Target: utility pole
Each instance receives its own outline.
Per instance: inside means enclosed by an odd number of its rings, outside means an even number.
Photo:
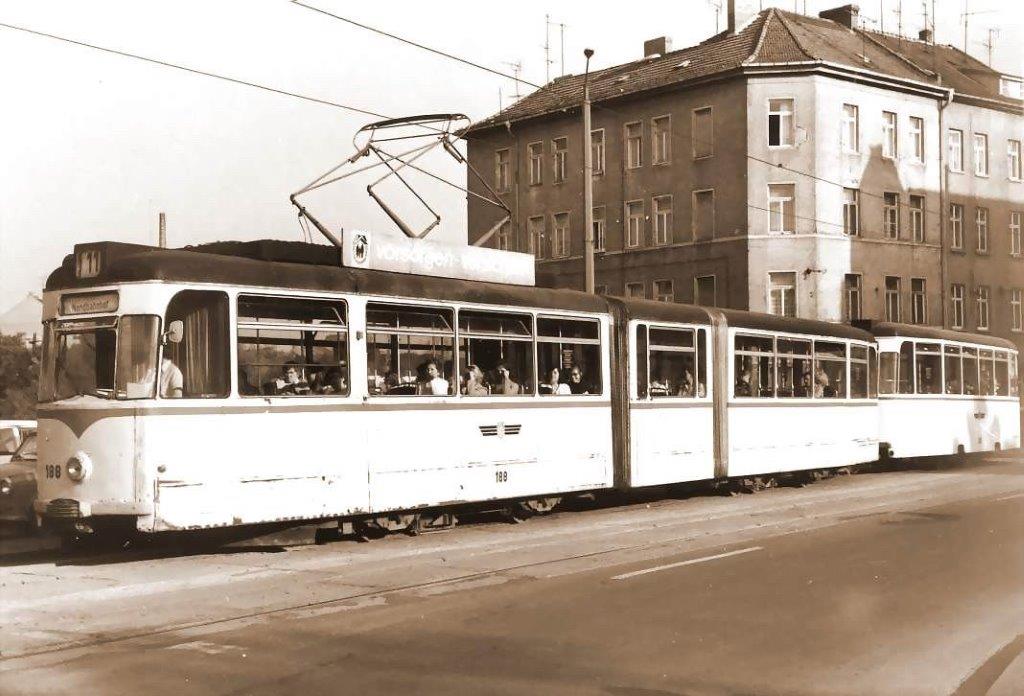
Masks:
[[[565,71],[564,52],[565,44],[564,37],[566,25],[563,23],[559,23],[560,31],[560,75],[563,76],[565,75]]]
[[[166,217],[164,212],[159,212],[158,239],[158,246],[161,248],[167,248],[166,229]]]
[[[586,63],[584,81],[582,114],[583,112],[584,192],[585,251],[584,252],[585,292],[593,295],[595,288],[594,250],[595,244],[593,226],[593,163],[591,115],[591,107],[589,91],[589,62],[594,53],[593,49],[584,49]]]

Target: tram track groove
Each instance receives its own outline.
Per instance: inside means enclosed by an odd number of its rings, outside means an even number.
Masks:
[[[197,621],[183,622],[158,628],[112,634],[98,632],[82,639],[19,652],[4,651],[0,658],[0,672],[18,668],[20,661],[49,656],[67,656],[75,651],[185,632],[217,633],[235,626],[274,617],[290,618],[289,614],[300,616],[311,610],[347,611],[346,604],[386,599],[390,596],[508,575],[514,580],[528,580],[536,576],[515,574],[520,571],[612,555],[681,545],[693,542],[711,542],[721,536],[729,537],[725,543],[704,543],[676,553],[686,553],[747,542],[746,534],[761,533],[759,538],[770,539],[840,525],[853,521],[844,510],[831,510],[816,514],[769,522],[760,522],[737,529],[733,528],[635,544],[618,545],[598,550],[465,573],[452,577],[381,588],[368,586],[366,591]],[[992,485],[980,485],[967,496],[965,491],[957,491],[940,499],[916,498],[910,506],[908,500],[886,500],[857,508],[862,514],[895,513],[930,507],[950,500],[965,501],[987,498],[993,496]],[[620,566],[637,561],[635,559],[612,564]],[[780,531],[787,525],[795,525],[794,529]],[[312,570],[295,569],[294,574]],[[589,570],[585,568],[557,575]],[[825,524],[805,525],[826,520]],[[735,518],[744,512],[726,516]],[[903,510],[889,509],[902,505]],[[464,560],[472,563],[472,556]],[[519,552],[520,548],[508,552]]]

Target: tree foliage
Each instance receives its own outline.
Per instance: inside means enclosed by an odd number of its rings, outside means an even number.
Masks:
[[[36,415],[36,407],[41,347],[38,343],[30,345],[22,333],[12,335],[0,334],[0,419],[34,419]]]

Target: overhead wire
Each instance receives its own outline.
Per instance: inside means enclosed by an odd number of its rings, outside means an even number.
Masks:
[[[323,10],[296,0],[290,0],[290,3],[406,44],[504,78],[520,82],[538,89],[543,89],[549,85],[540,85],[531,81],[480,64],[451,53],[430,47],[344,16]],[[761,164],[842,188],[851,188],[845,183],[833,180],[780,163],[764,159],[745,152],[745,158]],[[713,146],[713,142],[695,138],[691,135],[684,140],[680,134],[672,133],[672,139],[687,142],[691,147],[694,143]],[[620,117],[627,117],[624,113],[602,104],[593,104],[595,109],[604,111]],[[861,195],[885,200],[885,194],[857,188]],[[843,227],[842,223],[814,218],[801,217],[834,226]],[[924,212],[941,217],[942,211],[921,208]],[[897,209],[911,209],[908,203],[898,202]],[[749,208],[760,209],[755,206],[748,204]]]

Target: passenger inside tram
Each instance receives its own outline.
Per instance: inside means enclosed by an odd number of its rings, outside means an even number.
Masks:
[[[422,395],[444,396],[449,394],[449,382],[442,376],[437,362],[433,359],[429,359],[421,364],[418,370],[417,394]]]
[[[737,380],[735,387],[735,396],[742,397],[748,397],[752,395],[751,384],[751,373],[749,369],[745,369],[741,373]]]
[[[557,367],[551,369],[547,374],[545,380],[541,383],[539,393],[543,395],[571,395],[571,391],[569,385],[560,381],[560,372]]]
[[[160,396],[163,398],[181,398],[183,395],[183,376],[181,371],[173,361],[168,357],[164,356],[161,364],[160,387]]]
[[[244,367],[239,367],[237,375],[238,377],[238,388],[239,394],[244,396],[257,395],[259,392],[258,388],[252,384]]]
[[[275,395],[304,395],[310,393],[310,385],[303,376],[301,367],[294,361],[291,361],[282,366],[282,375],[274,380],[269,385],[269,390],[265,388],[265,392],[271,393]]]
[[[484,381],[484,375],[477,365],[472,364],[467,366],[463,376],[462,394],[469,397],[480,396],[488,396],[490,393],[488,388]]]
[[[587,386],[583,381],[583,374],[582,369],[578,366],[573,366],[570,372],[568,383],[567,383],[571,394],[589,394],[589,390]]]
[[[522,393],[522,387],[512,377],[506,363],[503,361],[498,363],[494,371],[494,377],[491,381],[491,390],[493,394],[508,395],[517,395]]]
[[[676,395],[682,397],[692,397],[695,395],[693,374],[689,370],[685,370],[685,373],[677,391]]]

